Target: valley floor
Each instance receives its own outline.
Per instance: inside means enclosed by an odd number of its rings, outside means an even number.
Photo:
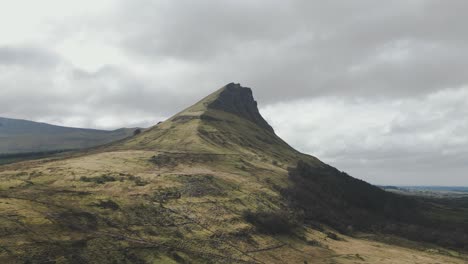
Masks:
[[[307,229],[307,243],[305,244],[301,241],[295,241],[282,238],[277,238],[280,245],[285,245],[276,249],[273,245],[264,247],[272,249],[262,251],[252,255],[263,263],[286,263],[351,264],[363,263],[373,264],[377,263],[382,264],[464,264],[468,262],[468,255],[464,255],[457,252],[443,249],[436,246],[426,245],[422,246],[417,243],[393,237],[386,237],[387,239],[394,240],[393,243],[386,243],[380,242],[375,239],[375,235],[369,234],[362,234],[358,237],[352,237],[339,235],[339,240],[335,240],[330,238],[325,234],[319,231]],[[402,243],[407,246],[399,246],[398,243]]]

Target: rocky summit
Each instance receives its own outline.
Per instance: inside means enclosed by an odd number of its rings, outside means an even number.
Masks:
[[[260,114],[257,107],[257,103],[254,99],[250,88],[245,88],[238,84],[230,83],[221,89],[217,94],[216,99],[212,100],[207,106],[209,108],[215,109],[226,112],[238,115],[238,116],[246,119],[271,132],[273,132],[273,128],[266,122]]]

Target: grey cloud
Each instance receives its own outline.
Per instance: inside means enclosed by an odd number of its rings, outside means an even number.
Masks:
[[[31,68],[29,62],[23,62],[12,68],[3,68],[0,77],[0,116],[23,118],[34,120],[39,120],[68,125],[105,128],[115,128],[121,126],[149,126],[173,114],[172,109],[185,106],[176,93],[171,92],[171,90],[151,85],[133,76],[124,69],[113,67],[103,68],[96,72],[86,72],[62,61],[53,67]],[[96,121],[101,118],[116,119],[109,124]],[[69,122],[76,119],[77,123]],[[6,75],[9,78],[1,78]]]
[[[445,90],[418,98],[355,101],[341,98],[318,98],[269,106],[262,109],[267,118],[274,126],[279,134],[294,146],[305,152],[315,154],[319,157],[356,177],[378,184],[447,184],[468,185],[466,176],[468,152],[468,122],[466,118],[468,111],[468,87],[455,90]]]
[[[441,89],[457,87],[467,83],[468,79],[464,72],[467,66],[467,53],[465,19],[462,13],[468,5],[465,1],[454,1],[452,5],[438,1],[394,1],[386,3],[371,1],[354,1],[348,4],[341,1],[261,1],[253,3],[249,1],[180,1],[174,3],[139,0],[135,2],[127,2],[123,12],[118,15],[129,34],[124,34],[123,42],[128,51],[150,60],[175,60],[191,63],[200,70],[198,79],[238,81],[256,88],[258,95],[267,102],[274,102],[281,98],[296,98],[334,94],[339,95],[364,96],[387,95],[400,97],[418,95]],[[407,43],[400,48],[406,53],[401,61],[383,59],[390,52],[398,52],[398,43]]]
[[[449,185],[456,186],[464,186],[468,185],[466,178],[466,167],[465,162],[468,158],[468,152],[461,152],[463,153],[451,154],[420,153],[419,155],[412,154],[410,159],[407,155],[399,155],[395,153],[391,158],[368,160],[358,160],[354,158],[345,157],[338,162],[331,162],[332,164],[348,171],[354,176],[365,180],[375,184],[392,185],[440,185],[445,186]]]
[[[238,82],[253,89],[262,111],[281,136],[298,149],[318,156],[355,176],[378,183],[445,183],[442,177],[455,184],[468,184],[465,179],[468,139],[467,106],[468,66],[467,1],[455,0],[449,2],[440,0],[413,1],[399,0],[385,2],[372,0],[352,1],[265,0],[255,1],[184,0],[180,1],[121,0],[113,2],[106,12],[47,21],[44,42],[8,43],[0,47],[0,115],[38,120],[67,125],[106,128],[125,126],[149,126],[173,114],[227,83]],[[72,59],[83,55],[103,59],[101,67],[92,70]],[[100,51],[109,48],[113,51],[101,57]],[[114,55],[120,56],[118,61],[107,58]]]
[[[59,58],[52,52],[51,52],[46,49],[39,48],[31,46],[0,46],[0,65],[7,66],[17,65],[18,66],[26,66],[39,68],[52,66],[59,62]]]
[[[133,2],[126,2],[119,17],[124,17],[124,27],[130,32],[124,42],[130,50],[140,53],[144,56],[151,56],[157,58],[163,58],[170,57],[185,60],[203,60],[210,59],[221,53],[230,53],[237,45],[247,42],[262,40],[277,41],[282,38],[287,37],[290,23],[274,23],[273,19],[280,19],[285,16],[292,16],[288,5],[278,1],[274,1],[268,4],[262,1],[257,2],[247,1],[203,1],[195,2],[191,1],[165,2],[140,0]],[[125,23],[131,21],[135,23]]]

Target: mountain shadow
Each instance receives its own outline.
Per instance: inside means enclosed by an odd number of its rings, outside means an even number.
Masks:
[[[417,241],[429,242],[452,248],[466,248],[466,242],[468,238],[468,225],[465,218],[467,212],[456,208],[456,201],[432,199],[425,199],[418,197],[404,196],[384,191],[377,187],[352,177],[330,166],[316,167],[300,160],[295,168],[290,168],[289,175],[291,186],[282,190],[282,193],[292,207],[302,212],[304,219],[304,223],[323,223],[333,227],[343,233],[352,233],[356,231],[362,231],[393,234]]]

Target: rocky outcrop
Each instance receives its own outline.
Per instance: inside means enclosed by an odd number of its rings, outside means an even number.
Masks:
[[[239,84],[231,83],[226,85],[219,94],[217,98],[208,105],[208,108],[219,110],[234,114],[238,116],[246,119],[271,132],[274,132],[273,128],[266,122],[259,112],[256,101],[254,100],[251,88],[243,87]]]

